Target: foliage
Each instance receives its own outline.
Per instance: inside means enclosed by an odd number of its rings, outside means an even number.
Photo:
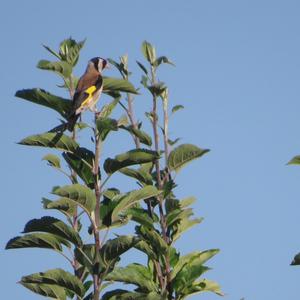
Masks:
[[[109,59],[110,63],[119,71],[121,78],[111,77],[103,77],[103,92],[112,100],[96,114],[94,124],[79,123],[71,134],[64,132],[59,125],[47,132],[31,135],[21,140],[19,144],[27,146],[37,146],[54,150],[62,154],[47,153],[43,158],[50,167],[65,174],[70,184],[52,187],[52,199],[42,198],[43,207],[47,210],[55,210],[63,214],[61,219],[48,216],[30,220],[24,227],[23,234],[8,241],[5,249],[30,248],[42,248],[54,251],[62,255],[71,264],[72,272],[57,268],[24,276],[20,279],[20,284],[39,295],[60,300],[75,298],[85,300],[113,300],[138,299],[159,300],[184,299],[191,295],[208,291],[222,295],[218,284],[201,276],[209,269],[205,263],[218,253],[218,249],[196,251],[183,255],[175,247],[175,242],[188,229],[201,222],[202,218],[193,218],[192,203],[196,200],[192,197],[178,199],[175,194],[175,174],[189,163],[210,151],[188,143],[172,148],[180,139],[170,140],[168,132],[169,116],[183,109],[183,105],[176,105],[169,109],[168,87],[164,83],[157,80],[157,69],[164,64],[174,65],[170,59],[165,56],[156,56],[156,49],[146,40],[142,45],[142,53],[147,63],[136,62],[142,73],[141,84],[148,93],[153,109],[145,114],[152,127],[152,134],[146,132],[141,123],[136,121],[133,108],[134,96],[140,97],[141,91],[136,89],[129,79],[131,73],[128,68],[128,56],[122,56],[119,61]],[[52,61],[43,59],[38,62],[37,68],[56,73],[64,82],[59,86],[67,90],[71,99],[74,94],[78,79],[73,73],[85,41],[78,42],[70,38],[61,42],[58,52],[47,46],[43,47],[56,59]],[[16,92],[16,97],[54,110],[63,118],[62,123],[67,120],[72,104],[70,100],[41,89],[24,89]],[[100,150],[102,146],[109,142],[111,132],[123,133],[132,138],[134,146],[123,153],[103,157]],[[115,187],[109,186],[110,180],[117,172],[137,182],[137,189],[129,191],[120,191]],[[118,265],[122,255],[133,248],[143,253],[147,259],[147,264],[131,263],[122,267]],[[126,225],[129,221],[136,224],[135,233],[130,235],[117,235],[107,240],[110,230]],[[84,144],[77,138],[76,131],[90,127],[93,133],[92,140],[93,146]],[[115,289],[105,292],[104,289],[116,282],[133,285],[135,290]],[[125,110],[126,116],[115,118],[111,116],[118,105]],[[87,231],[92,241],[86,241]],[[163,147],[158,146],[160,138],[163,142]],[[86,129],[82,134],[90,132]]]

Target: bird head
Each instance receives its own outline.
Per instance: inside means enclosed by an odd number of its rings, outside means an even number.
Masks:
[[[107,69],[109,65],[107,60],[100,57],[94,57],[96,58],[92,58],[89,62],[89,66],[90,65],[96,69],[96,72],[97,70],[100,74],[106,67]]]

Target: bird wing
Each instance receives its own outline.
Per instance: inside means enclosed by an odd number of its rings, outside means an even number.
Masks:
[[[85,74],[85,75],[81,77],[78,83],[73,99],[72,111],[71,114],[75,114],[79,113],[87,107],[90,101],[93,97],[96,92],[102,87],[103,81],[102,76],[99,74]]]

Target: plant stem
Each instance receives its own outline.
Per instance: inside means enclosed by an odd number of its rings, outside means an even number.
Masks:
[[[95,244],[96,252],[98,254],[101,248],[101,243],[99,227],[100,202],[101,194],[101,184],[99,176],[99,164],[101,148],[101,141],[98,130],[97,129],[97,113],[95,113],[95,156],[93,169],[94,181],[94,187],[96,200],[96,204],[94,212],[94,217],[93,228]],[[94,300],[99,300],[101,280],[98,274],[94,274],[93,276],[94,292]]]
[[[153,127],[154,142],[155,146],[155,151],[159,153],[159,141],[158,126],[157,103],[157,96],[153,93],[153,104],[152,115],[153,119],[152,123]],[[166,221],[163,209],[163,203],[164,199],[160,196],[158,196],[158,202],[160,217],[160,221],[162,233],[163,238],[166,243],[169,244],[169,239],[167,235],[167,228]],[[167,288],[168,292],[168,299],[172,299],[171,273],[170,264],[170,259],[168,253],[165,257],[166,269],[166,273],[164,286],[162,286],[163,289]],[[160,172],[160,165],[159,160],[155,160],[155,166],[157,179],[157,183],[160,190],[164,189],[163,188],[163,183]],[[154,66],[151,66],[151,83],[154,84],[156,83],[156,79],[155,72],[156,70]]]

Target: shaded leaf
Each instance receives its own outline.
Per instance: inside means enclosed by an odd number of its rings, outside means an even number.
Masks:
[[[182,105],[175,105],[172,109],[172,113],[174,113],[179,110],[183,109],[185,107]]]
[[[74,185],[69,185],[53,189],[53,194],[63,197],[67,198],[75,202],[79,205],[85,210],[89,213],[91,213],[95,208],[96,203],[96,199],[94,194],[92,190],[87,187],[84,186],[79,184],[72,184]]]
[[[168,159],[168,166],[171,171],[175,171],[177,172],[185,165],[195,159],[200,157],[209,151],[208,149],[202,149],[197,147],[197,146],[190,144],[182,144],[170,152]]]
[[[40,60],[37,65],[37,68],[44,70],[48,70],[57,73],[63,77],[70,77],[70,76],[72,72],[72,66],[68,63],[64,61],[51,62],[47,60]]]
[[[65,160],[68,164],[75,172],[84,182],[89,188],[93,189],[94,187],[94,177],[93,170],[94,156],[93,152],[87,149],[82,147],[78,147],[74,153],[67,152],[63,153],[63,156]],[[99,178],[100,176],[100,169],[99,171]]]
[[[49,233],[60,236],[60,237],[69,241],[78,246],[82,245],[82,241],[78,233],[71,227],[67,225],[62,221],[53,217],[46,216],[39,219],[34,219],[30,221],[26,224],[23,232],[26,233],[33,232],[37,232],[37,231]]]
[[[142,143],[146,145],[150,146],[152,145],[152,141],[151,136],[150,136],[145,132],[139,129],[134,127],[131,125],[127,126],[121,126],[119,127],[131,133],[137,137],[140,141]]]
[[[46,50],[56,57],[56,58],[61,59],[60,55],[55,51],[53,50],[49,47],[45,45],[42,45]]]
[[[77,277],[70,273],[65,271],[62,269],[53,269],[45,272],[41,272],[22,277],[21,281],[22,285],[24,283],[28,284],[26,283],[33,284],[31,283],[40,284],[44,284],[57,286],[71,291],[80,297],[81,297],[85,294],[85,290],[83,285],[82,283]]]
[[[164,63],[169,64],[174,66],[176,65],[165,56],[161,56],[159,57],[154,61],[153,65],[156,67],[157,67],[161,64]]]
[[[158,216],[154,213],[152,213],[152,219],[149,215],[148,211],[141,208],[136,207],[132,207],[126,211],[126,214],[134,221],[140,224],[148,227],[153,228],[153,223],[158,222],[159,220]]]
[[[300,155],[294,157],[286,164],[291,165],[300,165]]]
[[[100,138],[103,142],[105,140],[107,136],[110,131],[117,131],[119,127],[118,126],[118,121],[114,119],[99,117],[101,118],[97,118],[96,125],[97,125],[97,129],[99,133]]]
[[[46,155],[41,159],[44,160],[48,161],[49,165],[57,168],[61,168],[60,162],[60,158],[57,156],[53,154],[48,154]]]
[[[59,54],[62,60],[63,60],[74,66],[77,64],[79,56],[80,51],[84,45],[85,41],[85,40],[78,42],[71,38],[67,39],[66,39],[60,43]]]
[[[67,118],[70,110],[71,109],[72,101],[54,95],[44,90],[35,88],[33,89],[25,89],[17,91],[15,95],[17,97],[40,105],[48,107],[56,111],[60,114],[65,118]]]
[[[138,64],[138,65],[147,76],[148,72],[146,68],[143,64],[138,61],[135,62]]]
[[[298,253],[294,258],[292,262],[291,261],[291,265],[300,265],[300,253]]]
[[[54,285],[45,284],[27,283],[21,281],[20,284],[21,284],[28,289],[35,293],[43,296],[52,298],[58,300],[65,300],[66,298],[66,294],[64,289],[58,286]]]
[[[104,169],[106,173],[111,174],[125,167],[127,167],[133,165],[146,163],[151,162],[153,162],[160,157],[158,153],[155,151],[148,150],[144,149],[135,149],[129,151],[122,154],[117,155],[114,159],[109,158],[105,160],[104,165]]]
[[[9,241],[8,242],[5,249],[31,248],[40,248],[53,249],[58,251],[62,251],[62,239],[52,234],[44,233],[36,233],[32,234],[27,234],[23,236],[19,236],[14,238]],[[69,246],[70,247],[65,241],[64,244]]]
[[[28,136],[20,141],[19,144],[23,145],[34,146],[38,146],[42,147],[53,148],[69,152],[75,152],[79,145],[72,139],[64,134],[51,132],[47,132],[47,133]]]

